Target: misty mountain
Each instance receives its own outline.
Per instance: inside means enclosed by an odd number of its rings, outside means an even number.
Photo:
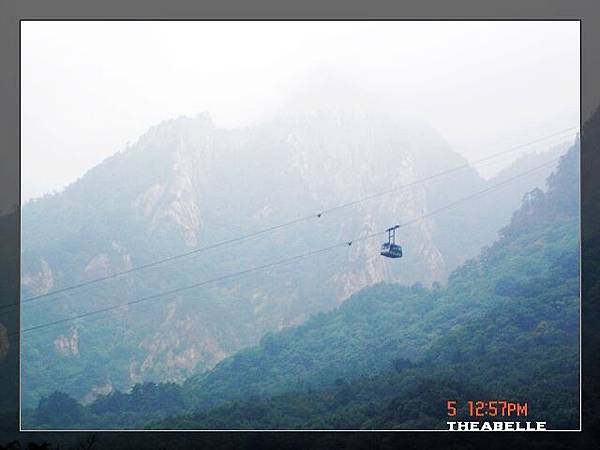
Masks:
[[[466,370],[474,361],[481,372],[492,373],[499,369],[512,375],[490,377],[499,385],[491,396],[509,397],[522,388],[517,380],[528,378],[536,387],[536,406],[541,409],[540,396],[552,379],[577,399],[578,379],[579,286],[579,147],[574,145],[550,178],[547,192],[537,189],[528,194],[497,242],[483,250],[479,258],[468,261],[452,273],[447,287],[428,290],[420,286],[378,285],[360,291],[331,313],[317,315],[302,326],[264,337],[259,346],[242,351],[222,362],[210,372],[194,376],[183,385],[192,406],[197,410],[234,400],[311,390],[328,384],[333,385],[363,377],[369,378],[392,368],[400,372],[416,364],[438,370],[438,366],[459,364],[452,379],[473,388],[472,377],[484,386],[486,376]],[[214,424],[211,415],[199,414],[209,421],[183,425],[202,428],[211,426],[267,428],[273,424],[248,421],[237,404],[224,410],[236,410],[241,422]],[[316,417],[327,405],[311,407],[288,408],[289,420],[295,420],[299,410]],[[365,380],[361,389],[377,393],[361,392],[365,401],[385,390]],[[556,404],[558,409],[578,408],[572,399],[544,400]],[[378,423],[368,414],[364,419],[375,428],[396,427],[394,423]],[[278,410],[267,403],[264,410],[267,420],[281,420],[265,412]],[[336,428],[333,423],[312,423],[309,427]],[[399,392],[409,389],[405,378],[397,387]],[[298,425],[279,422],[281,428]],[[560,420],[569,420],[569,416],[559,416]],[[346,428],[358,425],[344,423]],[[427,368],[414,371],[427,373]],[[348,413],[354,409],[343,406]]]
[[[531,190],[513,215],[510,224],[501,230],[500,239],[452,272],[447,286],[427,289],[419,285],[378,284],[361,290],[331,312],[317,314],[301,325],[265,335],[257,346],[244,349],[219,363],[213,370],[193,376],[182,385],[146,383],[135,386],[130,393],[113,392],[84,407],[63,393],[55,393],[41,401],[36,411],[27,416],[26,422],[39,427],[141,427],[153,420],[175,416],[149,425],[156,429],[352,429],[445,428],[446,401],[451,398],[463,404],[474,398],[527,399],[531,408],[528,420],[545,420],[551,428],[576,428],[578,424],[579,356],[579,149],[577,144],[564,156],[558,169],[549,177],[548,190]]]
[[[247,240],[196,253],[192,256],[75,290],[25,303],[22,307],[22,324],[24,328],[148,296],[164,290],[196,283],[382,231],[392,225],[410,221],[491,185],[472,166],[437,179],[403,188],[433,174],[467,164],[434,130],[419,124],[399,122],[383,114],[357,108],[343,111],[332,107],[300,112],[288,110],[270,122],[241,129],[216,128],[208,115],[170,120],[152,128],[133,145],[102,162],[61,192],[27,203],[22,210],[22,298],[26,299],[81,282],[123,271],[155,260],[238,237],[302,217],[315,217]],[[238,350],[257,343],[265,333],[300,324],[314,314],[334,308],[351,295],[368,286],[384,281],[406,284],[444,282],[451,271],[492,241],[526,192],[544,183],[543,170],[539,175],[398,230],[406,257],[393,262],[378,256],[380,239],[364,239],[343,248],[238,278],[221,281],[142,304],[24,334],[22,360],[24,406],[34,406],[40,397],[59,389],[86,403],[98,395],[145,381],[181,381],[196,373],[202,373]],[[327,212],[331,208],[395,187],[394,193]],[[508,171],[530,166],[550,156],[543,154],[519,161]]]

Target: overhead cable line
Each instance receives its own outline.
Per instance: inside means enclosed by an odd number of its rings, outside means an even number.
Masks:
[[[349,246],[357,242],[371,239],[386,234],[388,230],[383,230],[347,241],[337,243],[333,245],[269,263],[200,282],[177,288],[161,292],[124,303],[109,306],[77,315],[48,322],[26,328],[19,332],[11,333],[11,335],[26,333],[87,317],[154,300],[171,295],[198,288],[206,285],[252,273],[322,253],[328,252],[338,248]],[[503,187],[530,174],[554,163],[561,158],[555,158],[543,164],[509,178],[500,183],[457,200],[407,222],[398,225],[397,228],[402,228],[408,226],[463,203]]]
[[[302,217],[237,237],[216,242],[208,245],[136,266],[104,276],[85,281],[48,292],[23,299],[21,304],[63,293],[146,269],[189,256],[238,242],[243,241],[306,221],[319,218],[326,214],[399,191],[458,171],[467,168],[474,166],[498,157],[563,134],[568,131],[572,131],[578,127],[570,127],[565,129],[496,153],[492,154],[480,159],[451,168],[412,182],[362,197],[352,201],[321,210],[320,212]],[[19,305],[16,303],[2,306],[0,310]]]

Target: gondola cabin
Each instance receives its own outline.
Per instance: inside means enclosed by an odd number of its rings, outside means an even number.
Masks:
[[[402,249],[400,245],[387,242],[382,244],[380,254],[387,257],[392,258],[398,258],[402,257]]]
[[[401,246],[395,243],[395,230],[400,227],[397,225],[387,230],[388,234],[388,242],[382,243],[380,254],[383,256],[391,258],[398,258],[402,257],[402,250]]]

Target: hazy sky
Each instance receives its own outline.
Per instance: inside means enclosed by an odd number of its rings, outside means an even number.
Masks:
[[[439,131],[454,149],[471,160],[579,123],[579,23],[554,21],[478,22],[74,22],[22,22],[21,88],[22,102],[22,193],[23,201],[66,186],[102,160],[132,143],[151,126],[169,118],[209,111],[218,126],[235,127],[269,119],[286,100],[322,79],[339,79],[356,86],[409,117],[426,122]]]

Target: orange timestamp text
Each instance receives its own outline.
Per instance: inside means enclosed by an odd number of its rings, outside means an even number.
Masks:
[[[526,402],[522,403],[504,400],[492,400],[486,401],[476,400],[478,401],[470,400],[466,402],[468,415],[472,417],[499,417],[522,416],[528,416],[528,405]],[[447,400],[447,406],[448,416],[452,417],[457,416],[458,410],[457,401],[453,400]]]

